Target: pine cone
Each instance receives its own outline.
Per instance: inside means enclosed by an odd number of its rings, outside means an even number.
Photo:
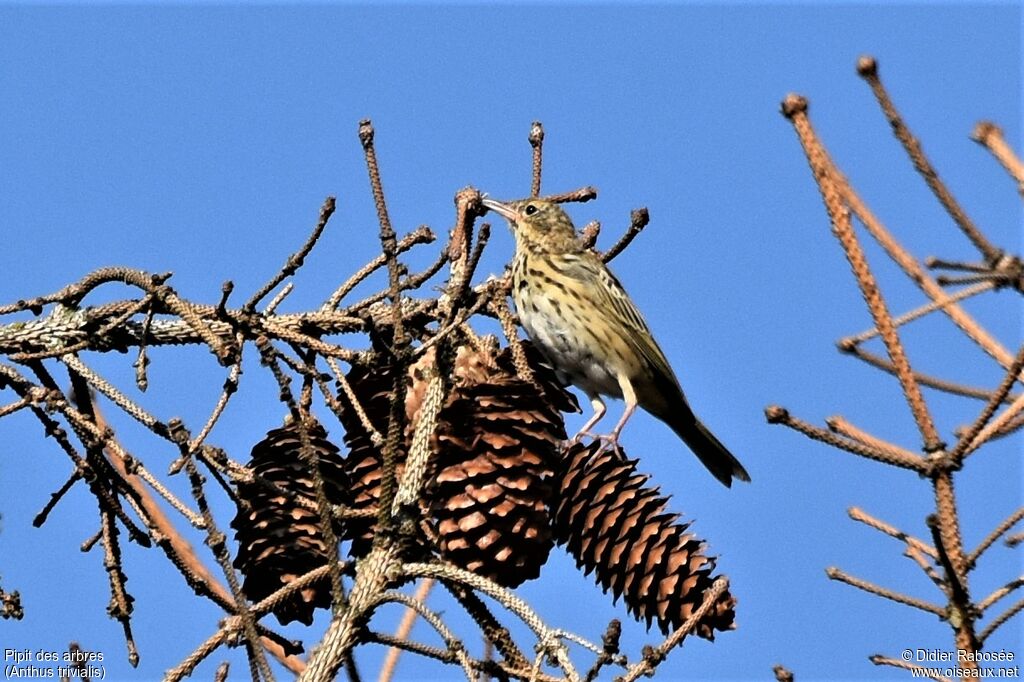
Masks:
[[[297,500],[316,502],[315,486],[301,455],[301,439],[298,421],[267,433],[266,438],[254,446],[248,467],[256,476],[279,487],[280,492],[259,481],[238,484],[239,510],[231,525],[235,529],[239,550],[234,564],[245,576],[243,590],[251,601],[259,601],[304,574],[334,559],[320,529],[320,517],[317,511],[300,505]],[[317,457],[328,500],[332,504],[348,504],[348,479],[336,446],[327,440],[327,433],[319,423],[311,419],[307,424],[309,439]],[[297,620],[307,625],[312,623],[314,608],[330,608],[331,596],[327,583],[323,581],[306,587],[275,607],[273,612],[282,625]],[[334,529],[339,536],[342,528],[336,522]]]
[[[429,494],[442,556],[456,564],[511,588],[538,576],[552,546],[548,507],[551,502],[551,480],[557,460],[559,443],[566,438],[561,415],[535,387],[496,365],[488,355],[461,348],[454,366],[455,383],[441,412],[435,440],[436,472]]]
[[[537,387],[518,379],[509,348],[497,354],[464,346],[457,353],[451,370],[455,381],[439,419],[434,441],[433,483],[426,492],[432,529],[438,538],[443,554],[458,565],[495,579],[511,587],[536,576],[551,547],[548,506],[551,494],[550,479],[560,441],[566,437],[559,409],[578,410],[578,406],[529,342],[523,342]],[[380,493],[382,455],[349,403],[343,399],[342,423],[346,430],[345,441],[351,450],[345,465],[352,482],[351,503],[355,509],[374,508]],[[373,426],[383,433],[387,427],[393,376],[387,369],[356,366],[346,376]],[[430,351],[409,369],[406,403],[407,428],[399,457],[399,480],[427,386],[437,362]],[[375,523],[374,518],[350,520],[347,537],[353,538],[352,556],[363,556],[368,550]]]
[[[666,513],[667,498],[660,495],[658,488],[647,486],[648,476],[636,472],[636,460],[628,460],[595,441],[588,446],[577,444],[564,453],[565,469],[560,481],[559,500],[554,522],[556,541],[565,545],[585,573],[595,572],[597,581],[606,593],[610,588],[615,598],[623,597],[629,611],[639,620],[646,620],[648,628],[654,619],[665,634],[681,625],[701,604],[704,592],[714,583],[715,559],[705,555],[703,542],[687,532],[688,524],[676,523],[678,515]],[[700,637],[713,640],[714,632],[734,629],[734,596],[726,592],[692,631]]]
[[[371,437],[350,402],[341,394],[339,397],[344,408],[339,418],[345,430],[344,442],[350,450],[344,465],[351,483],[350,496],[350,505],[353,509],[362,510],[376,507],[380,494],[383,457],[381,449],[372,442]],[[385,368],[355,365],[346,376],[356,397],[374,428],[385,438],[389,421],[390,395],[393,390],[392,372]],[[346,525],[346,539],[352,539],[351,556],[363,557],[369,550],[374,531],[375,517],[351,518]],[[401,475],[407,444],[403,439],[398,459],[399,463],[397,475]]]

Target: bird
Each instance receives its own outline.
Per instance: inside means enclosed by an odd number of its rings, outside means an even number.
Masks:
[[[577,434],[576,442],[585,437],[604,440],[618,449],[621,430],[639,406],[668,425],[721,483],[730,488],[733,478],[748,482],[751,477],[739,461],[694,414],[666,357],[655,340],[646,321],[617,278],[595,252],[582,244],[570,217],[559,204],[538,198],[506,202],[483,196],[482,205],[506,219],[514,235],[516,247],[511,267],[511,294],[522,326],[564,383],[579,387],[590,400],[594,413]],[[608,410],[601,396],[624,399],[625,410],[610,435],[595,435],[591,431]]]

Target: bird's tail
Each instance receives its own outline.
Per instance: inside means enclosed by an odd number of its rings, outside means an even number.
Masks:
[[[684,400],[682,408],[662,417],[673,430],[687,445],[713,475],[726,486],[730,488],[733,477],[749,483],[751,477],[738,460],[696,416]]]

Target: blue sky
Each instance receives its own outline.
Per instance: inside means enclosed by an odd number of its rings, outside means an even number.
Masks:
[[[968,133],[980,118],[999,122],[1013,147],[1021,150],[1021,8],[1014,3],[812,4],[473,6],[0,6],[0,217],[5,241],[0,302],[50,292],[100,266],[118,264],[174,273],[172,284],[186,297],[214,303],[225,278],[247,293],[271,276],[312,227],[324,196],[338,194],[338,211],[284,308],[297,311],[315,305],[377,251],[375,217],[356,133],[358,119],[372,117],[393,221],[401,232],[426,223],[442,235],[452,221],[454,191],[470,184],[501,198],[524,195],[529,187],[528,125],[537,118],[546,125],[545,190],[598,186],[599,200],[570,209],[578,225],[599,218],[606,246],[628,225],[630,208],[648,206],[652,224],[613,267],[651,324],[698,413],[746,464],[754,483],[727,491],[712,480],[667,428],[643,414],[625,432],[623,443],[708,541],[739,599],[738,628],[715,642],[690,641],[665,665],[664,679],[766,679],[779,661],[803,679],[890,679],[900,673],[872,666],[865,657],[914,647],[950,649],[950,631],[936,619],[826,580],[826,565],[933,600],[939,595],[895,543],[845,518],[853,504],[921,536],[932,505],[929,486],[911,475],[832,451],[763,420],[762,408],[776,402],[817,423],[837,412],[871,432],[917,450],[917,433],[894,380],[835,352],[834,341],[871,324],[790,125],[777,113],[780,100],[792,90],[810,97],[813,122],[867,202],[913,254],[969,259],[976,255],[913,170],[853,65],[860,54],[873,53],[901,112],[969,214],[999,246],[1020,250],[1021,205],[1012,182]],[[199,602],[155,550],[125,549],[142,663],[136,672],[126,666],[118,623],[106,618],[107,589],[101,553],[81,554],[77,546],[97,529],[95,506],[82,489],[69,495],[40,530],[30,520],[70,472],[66,459],[25,414],[0,421],[0,571],[4,588],[22,591],[26,620],[0,622],[0,647],[63,650],[71,639],[104,653],[109,679],[157,679],[215,630],[220,612]],[[543,576],[520,590],[550,621],[596,640],[611,617],[625,618],[624,646],[631,652],[659,638],[633,622],[556,548]],[[958,480],[966,542],[971,547],[1021,503],[1020,439],[999,441],[972,459]],[[217,398],[222,374],[205,351],[154,349],[149,393],[136,396],[157,415],[199,425]],[[240,394],[211,438],[239,460],[283,416],[272,380],[250,361]],[[935,319],[907,330],[913,366],[994,387],[1001,375],[944,321]],[[1021,342],[1020,303],[1006,291],[967,306],[1011,350]],[[996,546],[973,575],[972,589],[980,596],[1022,573],[1021,553]],[[871,243],[866,246],[893,310],[904,311],[924,300]],[[943,434],[971,420],[981,405],[928,392]],[[174,455],[119,418],[120,434],[154,471],[163,471]],[[479,274],[500,273],[511,254],[512,237],[497,229]],[[84,358],[130,391],[132,356]],[[457,675],[409,658],[399,665],[403,680]],[[989,644],[1022,654],[1020,617]],[[220,652],[196,677],[205,680],[226,656],[240,680],[246,668],[238,652]],[[381,652],[365,651],[358,660],[372,677]],[[288,635],[314,643],[319,629],[288,628]],[[437,250],[425,246],[410,258],[413,266],[431,261]]]

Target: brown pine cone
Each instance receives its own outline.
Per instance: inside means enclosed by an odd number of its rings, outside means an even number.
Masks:
[[[453,563],[511,588],[538,576],[552,546],[549,512],[552,492],[551,481],[557,461],[560,444],[566,437],[561,415],[535,387],[499,366],[490,358],[462,348],[455,362],[455,383],[442,410],[435,439],[436,473],[428,494],[442,555]]]
[[[259,601],[309,571],[326,564],[333,557],[321,531],[319,512],[299,504],[298,499],[316,503],[315,487],[307,465],[301,456],[301,439],[298,421],[267,433],[266,438],[254,446],[248,468],[263,481],[238,484],[239,509],[231,525],[235,529],[239,550],[234,564],[245,576],[243,590],[252,602]],[[332,504],[348,504],[348,479],[336,446],[329,441],[323,427],[313,419],[307,422],[309,440],[317,458],[328,501]],[[301,590],[276,606],[272,611],[282,624],[297,620],[308,625],[312,623],[314,608],[330,608],[331,594],[327,581],[320,581]],[[333,530],[340,535],[342,528],[336,523]]]
[[[616,599],[623,597],[629,612],[648,626],[655,620],[664,634],[680,626],[701,605],[704,593],[714,582],[715,559],[705,554],[704,542],[686,532],[689,524],[677,523],[678,515],[666,512],[667,500],[656,487],[646,485],[650,477],[636,472],[636,460],[626,460],[622,454],[595,442],[589,445],[577,444],[566,451],[554,523],[556,541],[564,545],[586,574],[595,573],[596,580],[606,592],[610,589]],[[735,599],[727,590],[693,630],[698,636],[712,640],[715,632],[733,629]]]

